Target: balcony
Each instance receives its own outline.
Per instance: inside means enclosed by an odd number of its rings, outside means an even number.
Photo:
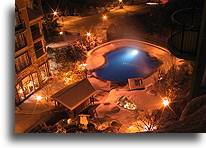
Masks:
[[[178,29],[182,29],[184,27],[186,29],[195,28],[197,28],[195,29],[200,28],[201,20],[201,16],[202,12],[201,9],[193,8],[185,8],[187,9],[182,9],[178,10],[172,14],[171,18],[177,30]]]
[[[199,31],[197,30],[189,30],[185,31],[180,31],[172,34],[168,40],[168,48],[172,54],[174,54],[176,57],[185,59],[190,60],[194,60],[194,59],[196,55],[198,44]]]
[[[25,54],[24,54],[21,56],[17,58],[16,59],[15,67],[16,71],[16,75],[17,74],[28,67],[33,63],[31,63],[31,59],[28,55],[28,53],[27,53]]]
[[[174,24],[173,23],[173,27],[171,35],[168,40],[168,48],[172,54],[179,58],[185,59],[188,60],[194,60],[196,56],[197,52],[199,37],[199,32],[201,21],[201,13],[200,9],[186,8],[188,9],[182,9],[175,12],[171,17]]]
[[[31,62],[31,58],[29,57],[28,52],[26,52],[21,55],[15,58],[15,63],[16,73],[18,73],[28,67],[32,64]]]
[[[23,22],[18,24],[15,26],[15,34],[17,34],[25,31],[26,29],[25,23]]]
[[[18,51],[27,46],[27,44],[26,40],[24,36],[24,34],[18,34],[17,36],[16,34],[15,45],[15,51]]]
[[[31,61],[29,64],[24,63],[20,65],[18,69],[16,67],[16,72],[17,74],[31,65]]]
[[[26,42],[21,42],[23,43],[16,43],[15,46],[15,51],[18,51],[27,46]]]

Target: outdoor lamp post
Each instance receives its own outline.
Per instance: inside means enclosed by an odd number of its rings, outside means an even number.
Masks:
[[[105,30],[107,25],[105,24],[108,22],[106,22],[108,18],[106,14],[105,13],[102,17],[103,21],[103,28],[104,26]]]
[[[102,18],[103,20],[107,20],[107,15],[103,15]]]
[[[54,16],[57,16],[59,14],[57,13],[59,12],[55,11],[53,13]]]
[[[86,45],[87,43],[86,47],[88,51],[89,50],[91,49],[91,45],[94,40],[93,35],[89,32],[87,32],[86,35]]]
[[[123,7],[123,0],[118,0],[119,2],[120,9],[124,8]]]
[[[64,24],[63,16],[61,15],[61,11],[59,14],[59,12],[55,10],[54,12],[53,10],[53,14],[54,18],[56,15],[59,21],[59,17],[61,20],[62,24]]]
[[[42,100],[42,96],[37,96],[36,99],[38,102]]]
[[[59,34],[62,35],[63,35],[63,31],[60,31]]]
[[[92,35],[90,34],[92,33],[88,32],[86,34],[87,37],[90,37]]]
[[[170,102],[170,100],[166,97],[165,96],[162,100],[162,103],[164,107],[165,107],[169,106]]]

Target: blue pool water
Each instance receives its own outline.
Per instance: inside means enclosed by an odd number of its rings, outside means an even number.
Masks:
[[[159,67],[161,63],[158,59],[150,57],[146,52],[134,48],[128,47],[121,47],[116,50],[111,52],[106,55],[105,56],[106,60],[106,64],[102,67],[94,72],[96,76],[104,80],[107,80],[120,83],[125,82],[127,82],[128,78],[142,77],[142,78],[147,76],[151,74]]]

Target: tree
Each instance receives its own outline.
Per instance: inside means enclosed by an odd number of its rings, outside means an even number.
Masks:
[[[184,62],[176,66],[175,63],[167,72],[163,70],[160,70],[158,76],[158,78],[155,78],[155,82],[154,87],[159,95],[163,97],[168,97],[173,100],[174,100],[177,98],[185,97],[187,94],[189,90],[190,86],[192,71],[193,68],[192,63],[186,62]]]
[[[55,18],[53,15],[47,15],[47,16],[43,18],[43,32],[45,39],[47,42],[51,42],[54,36],[58,36],[59,31],[61,26],[59,24],[57,21],[58,20],[56,16]]]

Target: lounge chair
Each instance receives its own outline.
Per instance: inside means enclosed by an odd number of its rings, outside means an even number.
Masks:
[[[128,80],[129,90],[141,90],[145,89],[144,82],[143,84],[143,79],[141,78],[131,78],[129,79]]]

